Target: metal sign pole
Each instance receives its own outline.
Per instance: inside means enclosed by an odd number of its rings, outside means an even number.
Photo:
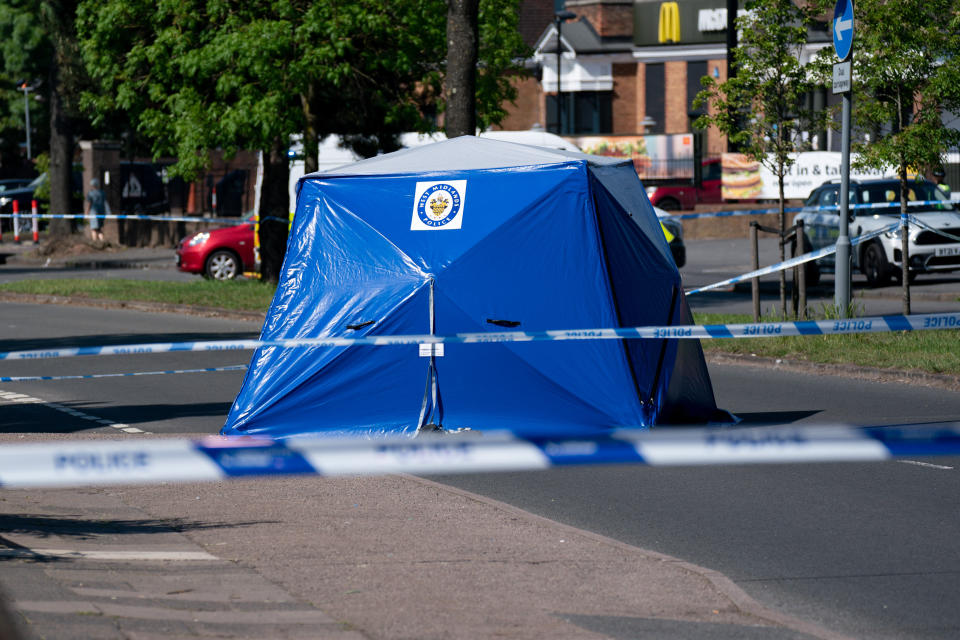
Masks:
[[[836,54],[840,61],[833,69],[833,93],[842,93],[842,154],[839,233],[836,246],[835,289],[835,304],[842,319],[849,316],[851,280],[850,267],[849,208],[849,184],[852,90],[852,47],[854,36],[854,13],[853,0],[837,0],[834,11],[833,26],[833,42]]]
[[[842,319],[848,317],[849,313],[851,281],[849,223],[849,179],[850,157],[851,117],[851,91],[845,91],[842,96],[842,164],[841,173],[839,234],[837,242],[835,277],[835,304]]]

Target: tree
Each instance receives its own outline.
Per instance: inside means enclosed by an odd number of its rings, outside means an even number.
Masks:
[[[77,4],[75,0],[7,0],[0,8],[0,35],[4,65],[4,74],[10,79],[40,80],[39,91],[42,96],[49,126],[47,134],[38,138],[37,152],[45,148],[49,151],[49,166],[48,175],[51,211],[62,214],[71,212],[72,188],[72,163],[75,146],[75,132],[85,125],[79,110],[79,96],[89,80],[78,56],[75,26]],[[69,233],[70,223],[66,220],[53,220],[50,226],[51,234]],[[33,116],[37,120],[42,111],[38,110]]]
[[[444,53],[443,0],[397,0],[387,3],[376,0],[251,0],[192,0],[155,3],[145,0],[83,0],[79,25],[85,62],[102,87],[87,98],[100,115],[118,111],[127,113],[138,131],[151,141],[154,155],[173,155],[179,159],[172,171],[189,179],[207,168],[207,149],[222,148],[226,153],[253,147],[278,163],[267,171],[271,181],[280,179],[286,165],[285,149],[292,135],[303,133],[307,172],[317,168],[317,139],[330,133],[341,133],[362,156],[397,148],[397,137],[402,131],[431,129],[430,113],[442,107],[440,96]],[[283,247],[274,235],[286,233],[286,189],[263,189],[260,213],[275,223],[261,225],[261,245]],[[491,46],[513,52],[523,48],[518,34],[494,29]],[[263,278],[275,281],[281,263],[264,252]],[[516,0],[485,0],[491,7],[516,9]],[[497,82],[483,84],[487,92],[505,91]],[[490,66],[498,72],[504,67],[501,57]]]
[[[704,89],[696,98],[695,107],[710,106],[709,111],[694,123],[697,128],[717,127],[739,151],[753,158],[771,171],[778,179],[779,197],[780,259],[785,260],[785,247],[782,239],[786,232],[784,180],[794,162],[792,155],[805,147],[804,132],[822,130],[829,116],[828,112],[815,112],[805,107],[806,96],[818,86],[801,60],[801,52],[807,41],[807,31],[816,19],[815,9],[808,4],[797,5],[791,0],[753,0],[746,5],[749,11],[737,17],[740,39],[735,55],[737,74],[720,84],[710,77],[702,78]],[[785,273],[780,271],[780,304],[783,317],[787,314]]]
[[[960,143],[960,130],[945,128],[941,115],[944,111],[956,111],[960,106],[960,5],[957,0],[859,0],[855,7],[855,36],[853,58],[853,121],[855,132],[852,149],[857,155],[857,166],[884,169],[894,167],[900,182],[901,242],[901,283],[903,287],[903,313],[910,314],[908,227],[906,219],[909,191],[907,184],[909,172],[925,173],[940,164],[946,151]],[[824,54],[822,63],[832,61],[831,56]]]
[[[447,54],[446,58],[447,64],[445,83],[446,105],[445,130],[448,138],[474,134],[476,129],[476,68],[478,57],[478,22],[479,0],[447,0],[448,7],[446,32]]]

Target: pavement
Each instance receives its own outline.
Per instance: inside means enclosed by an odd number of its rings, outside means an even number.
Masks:
[[[537,516],[496,500],[416,477],[391,476],[374,478],[280,478],[226,483],[45,490],[4,490],[0,495],[0,588],[13,596],[8,604],[21,638],[120,638],[136,640],[163,638],[366,638],[370,639],[543,638],[841,638],[839,634],[761,605],[723,575],[708,569]],[[121,249],[47,258],[30,254],[33,246],[0,244],[0,277],[51,272],[67,277],[85,273],[101,277],[116,270],[176,273],[170,249]],[[59,439],[58,435],[0,433],[0,443]],[[70,435],[69,439],[108,437],[98,430]]]
[[[9,605],[24,637],[146,640],[160,638],[416,638],[421,639],[520,638],[675,638],[840,638],[837,634],[764,607],[718,572],[531,514],[498,501],[416,477],[390,476],[371,478],[285,478],[206,484],[162,484],[157,486],[4,491],[0,496],[0,587],[15,595]],[[21,441],[21,434],[3,434],[0,442]],[[105,437],[97,434],[73,435],[69,439]]]

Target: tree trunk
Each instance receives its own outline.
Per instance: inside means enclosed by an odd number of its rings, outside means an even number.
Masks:
[[[312,84],[308,89],[306,94],[301,94],[300,98],[304,117],[304,128],[302,141],[304,158],[304,170],[305,174],[316,172],[319,167],[319,153],[318,144],[319,140],[316,111],[314,105],[315,88]]]
[[[48,176],[50,191],[50,213],[62,215],[74,213],[71,209],[71,180],[74,143],[70,118],[65,112],[63,99],[60,93],[58,63],[54,55],[49,72],[49,106],[50,128],[49,156],[50,160]],[[71,233],[71,220],[55,219],[50,222],[49,230],[50,236],[62,236]]]
[[[261,280],[265,282],[278,283],[288,238],[289,202],[288,186],[289,172],[289,165],[283,140],[279,139],[274,141],[270,149],[263,151],[264,163],[264,170],[259,213],[259,231],[261,270]]]
[[[447,0],[448,11],[446,32],[447,42],[447,65],[445,83],[446,100],[445,123],[445,131],[448,138],[466,135],[474,135],[476,131],[476,100],[475,96],[476,72],[478,57],[478,22],[479,0]]]
[[[778,178],[779,194],[779,241],[780,263],[784,262],[786,258],[785,251],[786,219],[785,210],[784,169],[781,165]],[[779,272],[781,317],[785,322],[787,319],[786,284],[786,273],[782,268]]]
[[[909,226],[906,218],[908,211],[907,203],[909,198],[908,197],[906,166],[902,163],[899,168],[899,176],[901,189],[900,200],[901,222],[901,275],[903,310],[904,315],[911,315],[911,304],[909,274]]]

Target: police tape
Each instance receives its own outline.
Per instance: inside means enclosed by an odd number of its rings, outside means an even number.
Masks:
[[[905,316],[895,315],[836,320],[727,324],[628,327],[537,331],[467,332],[446,335],[373,335],[351,338],[329,337],[261,340],[249,339],[218,341],[108,345],[0,352],[0,360],[37,360],[87,356],[132,355],[184,352],[235,351],[267,348],[319,348],[365,346],[390,346],[436,344],[467,344],[616,339],[718,339],[733,338],[799,336],[955,329],[960,328],[960,313],[936,313]]]
[[[219,367],[213,367],[189,369],[112,373],[71,375],[49,376],[0,376],[0,382],[23,382],[79,380],[109,378],[165,375],[222,372],[245,371],[249,365],[242,364]]]
[[[201,440],[168,439],[149,441],[82,441],[1,445],[0,450],[0,488],[23,488],[208,481],[260,476],[311,475],[445,474],[537,470],[574,465],[629,464],[665,466],[883,461],[901,457],[960,455],[960,427],[951,423],[942,425],[903,425],[896,427],[852,427],[848,426],[623,430],[597,435],[563,435],[526,438],[503,432],[461,432],[457,434],[376,438],[299,438],[272,440],[254,437],[212,437]]]
[[[907,215],[908,219],[911,223],[916,225],[921,228],[939,235],[955,242],[960,242],[960,236],[954,235],[945,231],[945,230],[935,228],[916,216],[914,215]]]
[[[129,214],[107,214],[95,216],[101,220],[128,220],[170,222],[198,222],[222,225],[239,225],[256,222],[251,220],[225,218],[214,218],[179,216],[164,216]],[[0,218],[39,219],[62,219],[79,220],[88,219],[94,216],[82,214],[0,214]]]
[[[719,217],[732,217],[750,215],[764,215],[780,213],[778,208],[720,211],[680,214],[671,214],[670,218],[683,220]],[[820,206],[788,207],[784,209],[785,213],[835,211],[840,210],[840,205],[824,205]],[[878,203],[848,204],[848,210],[890,209],[899,208],[899,202],[893,203]],[[953,208],[953,204],[948,201],[927,200],[929,201],[911,201],[907,203],[909,207],[918,207],[925,206],[939,208],[948,207]]]
[[[803,255],[731,278],[700,287],[685,291],[686,296],[692,295],[738,283],[743,281],[789,269],[836,253],[836,245],[830,245]],[[853,247],[873,239],[885,233],[893,233],[902,225],[899,221],[879,229],[850,239],[850,245]]]

